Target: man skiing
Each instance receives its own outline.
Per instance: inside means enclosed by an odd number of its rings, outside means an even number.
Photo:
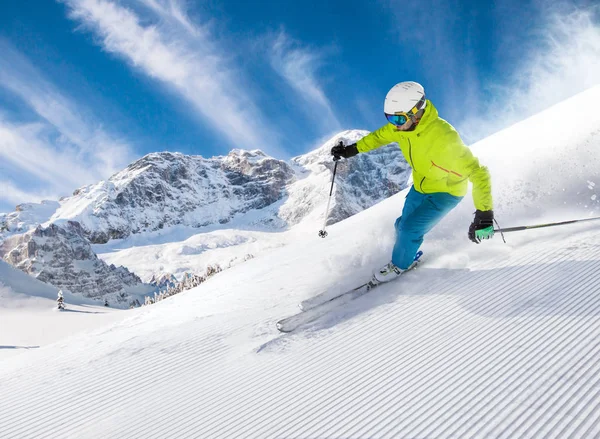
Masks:
[[[473,200],[476,208],[475,217],[469,228],[468,237],[477,244],[483,239],[490,239],[494,236],[491,185],[491,178],[487,168],[480,165],[478,160],[464,144],[456,130],[446,121],[439,117],[437,110],[425,96],[424,88],[416,82],[401,82],[393,87],[385,97],[384,112],[389,123],[351,145],[346,146],[341,142],[332,148],[331,153],[336,159],[351,157],[394,142],[398,143],[406,160],[412,168],[413,184],[406,198],[401,216],[395,221],[396,239],[390,262],[372,275],[377,282],[386,282],[396,278],[414,265],[415,256],[427,233],[462,200],[467,191],[469,179],[473,185]]]

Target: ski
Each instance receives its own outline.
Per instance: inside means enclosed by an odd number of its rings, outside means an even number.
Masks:
[[[378,285],[378,283],[372,279],[368,282],[357,287],[351,290],[342,292],[336,292],[326,291],[318,295],[305,300],[299,303],[298,306],[300,310],[305,312],[317,307],[323,304],[333,300],[340,296],[346,295],[356,291],[361,291],[366,288],[366,293]]]
[[[312,302],[305,301],[301,312],[281,320],[276,323],[277,329],[281,332],[291,332],[301,326],[316,320],[331,311],[365,294],[380,284],[372,279],[368,282],[353,289],[333,296],[328,298],[326,293],[316,296]],[[410,270],[414,269],[420,262],[420,258],[423,252],[419,252],[415,258],[415,262],[410,268]]]
[[[349,293],[350,291],[341,293],[337,292],[326,291],[322,293],[305,300],[299,303],[299,307],[302,311],[306,311],[338,297],[338,296]],[[424,252],[420,251],[415,255],[414,262],[416,263],[410,266],[409,271],[417,266]],[[370,284],[371,284],[367,292],[378,284],[372,280],[356,288],[353,290],[358,290]]]
[[[347,292],[338,295],[329,300],[326,301],[311,308],[277,322],[277,329],[282,332],[291,332],[298,327],[311,322],[326,314],[337,307],[349,302],[366,293],[377,285],[369,281],[369,282]]]

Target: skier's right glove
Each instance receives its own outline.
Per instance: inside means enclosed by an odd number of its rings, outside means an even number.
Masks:
[[[493,223],[494,215],[492,210],[484,211],[476,210],[474,220],[470,226],[468,234],[470,240],[476,243],[480,243],[482,239],[491,239],[494,234],[494,230]]]
[[[343,142],[341,141],[331,149],[331,153],[334,157],[335,160],[339,160],[341,158],[349,158],[359,154],[356,144],[348,145],[350,146],[345,146]]]

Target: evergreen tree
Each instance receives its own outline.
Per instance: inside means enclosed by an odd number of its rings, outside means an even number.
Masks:
[[[210,277],[222,271],[222,270],[219,264],[215,264],[214,266],[212,265],[207,266],[206,271],[206,278]]]
[[[64,299],[62,290],[59,290],[58,295],[57,302],[57,306],[59,310],[63,310],[66,308],[66,304],[64,303]]]

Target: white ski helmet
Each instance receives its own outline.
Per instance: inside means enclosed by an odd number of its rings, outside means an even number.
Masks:
[[[426,100],[424,88],[420,84],[410,81],[399,83],[392,87],[386,96],[384,104],[384,113],[387,115],[393,115],[397,113],[408,113],[416,107],[417,110],[413,112],[413,113],[426,107]]]

